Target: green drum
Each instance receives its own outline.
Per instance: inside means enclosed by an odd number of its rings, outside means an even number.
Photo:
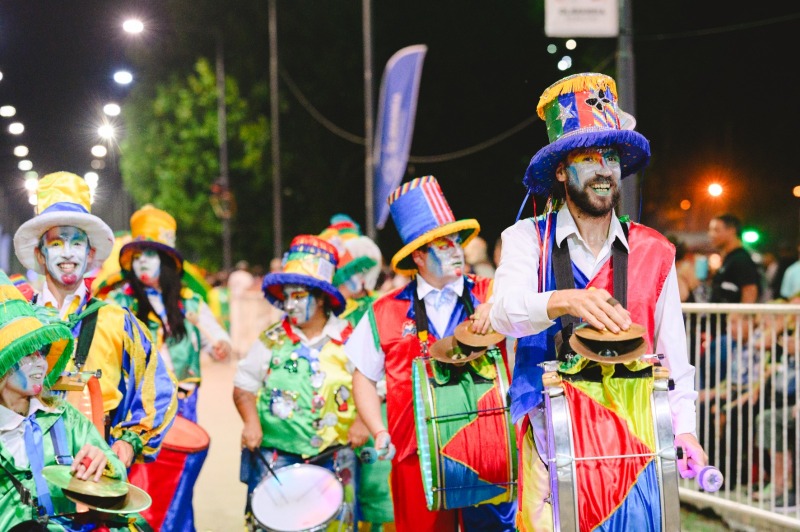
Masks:
[[[508,374],[499,350],[493,349],[482,356],[463,365],[447,364],[428,358],[418,358],[413,361],[412,372],[415,423],[419,457],[427,507],[432,511],[515,501],[517,496],[517,454],[516,437],[507,402]]]

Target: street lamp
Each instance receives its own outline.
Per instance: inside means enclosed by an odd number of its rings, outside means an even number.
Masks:
[[[23,133],[25,129],[23,124],[20,122],[14,122],[8,125],[8,132],[14,135],[19,135]]]
[[[126,85],[130,84],[133,80],[133,75],[128,71],[124,70],[120,70],[113,74],[113,78],[115,82],[121,85]]]
[[[121,113],[121,109],[119,105],[115,103],[109,103],[103,106],[103,112],[108,116],[114,117],[119,115]]]
[[[215,41],[215,71],[217,95],[217,132],[219,148],[219,159],[220,175],[217,183],[223,197],[227,196],[230,192],[229,162],[227,140],[227,120],[224,55],[223,32],[217,28],[209,31],[192,29],[189,31],[201,31],[205,33],[211,33]],[[223,209],[220,216],[222,223],[223,257],[223,270],[230,270],[232,266],[232,255],[230,209]],[[135,34],[143,32],[145,28],[143,22],[138,19],[128,19],[122,25],[124,32]]]
[[[708,186],[708,192],[711,196],[715,197],[719,197],[722,193],[723,192],[723,188],[720,184],[716,183],[713,183]]]

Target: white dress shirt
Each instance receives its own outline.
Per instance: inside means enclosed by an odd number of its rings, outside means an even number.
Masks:
[[[70,307],[77,298],[81,302],[87,295],[88,290],[85,283],[81,281],[77,289],[72,293],[66,296],[62,305],[59,306],[55,296],[50,290],[48,285],[45,281],[40,295],[36,300],[36,304],[42,306],[47,306],[49,304],[53,307],[59,310],[60,319],[66,320],[69,314]]]
[[[493,305],[490,316],[492,326],[496,331],[518,338],[539,333],[556,323],[547,317],[547,305],[553,291],[538,292],[538,280],[540,249],[535,221],[531,218],[522,220],[503,231],[501,260],[494,279]],[[696,427],[694,379],[695,368],[689,364],[684,324],[679,294],[676,269],[674,262],[656,304],[654,342],[655,352],[666,356],[663,362],[675,383],[675,389],[669,393],[675,434],[695,433]],[[628,247],[622,227],[613,210],[608,237],[596,257],[583,239],[568,208],[563,207],[556,218],[555,238],[559,246],[566,238],[572,263],[591,280],[611,257],[611,246],[617,237]]]
[[[427,316],[437,335],[444,335],[448,324],[454,311],[458,300],[464,292],[464,280],[462,276],[438,290],[432,286],[420,276],[416,275],[417,295],[424,303]],[[365,315],[356,326],[346,344],[345,351],[349,359],[363,375],[376,382],[382,379],[385,375],[385,355],[380,348],[375,345],[369,317]]]
[[[56,409],[43,405],[37,398],[32,397],[30,401],[28,413],[25,417],[10,409],[4,406],[0,405],[0,443],[9,453],[13,457],[15,464],[18,468],[25,468],[29,466],[29,461],[24,438],[25,428],[24,419],[39,410],[50,412],[54,412]]]

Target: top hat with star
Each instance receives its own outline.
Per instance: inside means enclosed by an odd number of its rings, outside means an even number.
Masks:
[[[541,96],[537,108],[538,116],[546,122],[549,144],[537,152],[531,160],[522,182],[535,195],[549,195],[555,179],[555,169],[571,150],[583,148],[616,148],[621,160],[621,174],[623,178],[636,172],[648,164],[650,156],[649,141],[642,135],[634,131],[635,121],[632,116],[620,110],[618,106],[616,84],[611,77],[596,73],[582,73],[566,77],[547,88]]]

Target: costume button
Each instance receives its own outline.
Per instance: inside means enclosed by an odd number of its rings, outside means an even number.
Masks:
[[[26,471],[24,477],[25,475],[25,479],[29,480],[33,478],[32,472],[30,471]]]

